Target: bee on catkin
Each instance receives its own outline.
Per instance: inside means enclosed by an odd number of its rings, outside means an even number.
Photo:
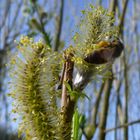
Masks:
[[[97,44],[98,47],[99,45],[99,49],[92,52],[85,57],[84,60],[86,62],[90,65],[94,65],[92,66],[85,70],[85,69],[81,67],[81,68],[76,69],[76,72],[74,80],[74,88],[76,89],[83,90],[86,85],[91,81],[94,74],[96,73],[94,67],[97,67],[95,66],[106,64],[106,68],[102,71],[105,72],[107,69],[108,71],[108,66],[114,62],[114,60],[120,56],[122,51],[123,51],[124,46],[122,42],[119,38],[110,38],[110,39],[102,41]]]

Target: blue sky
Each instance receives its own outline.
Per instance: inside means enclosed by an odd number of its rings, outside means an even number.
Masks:
[[[64,16],[62,30],[62,34],[61,39],[65,41],[65,47],[68,47],[72,42],[72,36],[73,36],[75,32],[80,19],[81,14],[81,10],[87,8],[90,3],[94,4],[94,5],[98,2],[95,0],[66,0],[65,3],[64,12]],[[129,113],[130,121],[140,118],[139,112],[140,106],[139,101],[140,103],[140,98],[138,93],[140,93],[140,89],[138,73],[135,66],[133,70],[133,67],[130,71],[129,76],[129,80],[130,84],[129,86],[130,92],[129,90],[130,94],[129,98],[132,99],[129,103],[129,107],[130,109]],[[133,51],[130,56],[128,56],[128,62],[132,64],[137,61],[136,53],[134,52],[132,48],[132,42],[134,42],[133,37],[135,36],[131,28],[132,24],[128,24],[132,22],[130,17],[134,16],[133,15],[133,11],[131,10],[133,6],[133,0],[129,0],[128,10],[126,16],[127,20],[126,21],[127,23],[125,27],[125,36],[126,34],[125,41],[126,46],[130,47],[131,48],[127,50],[129,51]],[[114,117],[113,117],[115,113],[115,103],[116,99],[114,94],[113,94],[112,95],[110,101],[110,103],[114,102],[109,109],[109,112],[110,116],[108,118],[108,127],[114,127]],[[137,138],[136,140],[140,137],[139,130],[140,130],[140,126],[138,125],[134,125],[136,126],[130,127],[130,140],[131,140],[132,136],[133,136],[132,129],[134,129],[134,136],[135,134]],[[50,33],[51,31],[52,36],[54,35],[54,31],[55,29],[53,23],[54,23],[52,20],[46,28]],[[54,0],[48,0],[48,4],[46,6],[46,11],[52,9]],[[108,8],[110,1],[111,0],[103,0],[103,4],[102,2],[103,7]],[[107,135],[107,139],[113,138],[114,137],[114,133],[108,133]],[[123,104],[124,90],[124,85],[121,89],[122,102]],[[138,34],[140,31],[140,20],[138,20]],[[2,124],[4,125],[4,121],[3,121],[4,115],[4,111],[1,119],[0,122],[3,122]],[[16,128],[17,124],[16,123],[12,123],[12,127]],[[82,103],[89,104],[89,100],[87,100]],[[40,5],[43,1],[44,0],[39,0]],[[11,99],[8,101],[10,105],[12,101]],[[7,81],[5,81],[5,85],[7,86]],[[24,26],[22,30],[26,28],[26,26]],[[87,89],[91,89],[90,85]],[[11,105],[10,107],[9,105],[9,110],[11,110]],[[40,38],[41,37],[40,35],[36,38]],[[113,89],[113,91],[115,94],[115,89]],[[90,95],[93,96],[91,91]],[[85,113],[88,115],[88,112]],[[140,57],[140,53],[139,51],[139,55]],[[121,140],[121,136],[120,139],[118,140]],[[118,132],[121,133],[123,132]]]

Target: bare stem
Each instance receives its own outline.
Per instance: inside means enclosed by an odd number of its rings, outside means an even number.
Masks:
[[[106,82],[105,89],[105,93],[103,101],[101,114],[100,118],[99,127],[99,140],[105,140],[105,134],[103,130],[106,128],[107,118],[108,114],[109,102],[109,97],[110,99],[112,85],[113,79],[108,79]]]
[[[58,17],[56,28],[57,28],[56,31],[56,36],[54,44],[54,51],[58,51],[59,46],[60,44],[60,40],[62,28],[63,17],[64,5],[64,0],[61,0],[61,4],[60,8],[59,19]]]
[[[68,54],[70,55],[66,55],[64,56],[66,61],[65,60],[64,68],[65,66],[64,71],[64,75],[62,87],[61,105],[61,109],[62,117],[63,121],[62,122],[63,124],[61,125],[65,126],[70,125],[70,126],[71,127],[72,120],[73,114],[74,113],[74,109],[76,101],[70,96],[67,90],[65,82],[67,82],[71,87],[72,89],[72,80],[73,70],[74,64],[71,60],[72,56],[72,54]],[[70,137],[71,136],[67,137],[67,140],[71,139],[70,138]],[[69,131],[70,131],[69,134],[71,133],[71,128],[70,128]]]
[[[113,131],[117,129],[124,128],[135,124],[140,123],[140,119],[138,120],[127,123],[121,125],[113,128],[107,129],[103,132],[107,133]]]

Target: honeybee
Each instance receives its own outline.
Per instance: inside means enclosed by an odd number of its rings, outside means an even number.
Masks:
[[[93,76],[95,73],[95,71],[94,66],[103,65],[101,64],[106,64],[106,68],[103,70],[104,72],[109,69],[107,67],[113,63],[116,58],[120,56],[122,51],[123,51],[124,47],[123,43],[122,42],[119,38],[109,37],[108,36],[105,40],[101,41],[95,45],[98,45],[99,47],[99,49],[94,51],[87,55],[84,59],[87,63],[91,64],[95,64],[94,65],[93,67],[88,67],[90,68],[85,71],[85,70],[81,68],[79,69],[75,68],[76,73],[74,77],[75,77],[73,81],[73,85],[74,89],[79,90],[83,90],[87,84],[91,81]]]
[[[96,45],[99,46],[100,49],[98,50],[94,50],[96,51],[92,52],[84,58],[85,61],[89,63],[96,64],[100,64],[109,63],[107,62],[112,61],[121,55],[122,50],[123,52],[124,46],[122,42],[119,38],[112,38],[114,39],[110,38],[112,39],[108,39],[108,42],[107,40],[101,41]]]
[[[105,40],[103,40],[99,42],[96,44],[99,48],[98,50],[95,50],[89,54],[84,58],[83,58],[86,63],[89,64],[93,64],[93,67],[88,67],[90,68],[85,70],[85,69],[81,67],[82,68],[76,68],[76,66],[74,66],[73,87],[76,90],[83,90],[86,86],[92,79],[92,78],[95,73],[95,69],[93,68],[99,65],[106,64],[106,68],[107,67],[114,62],[115,59],[120,56],[124,48],[124,46],[122,42],[119,38],[115,37],[106,37]],[[62,73],[61,79],[61,83],[58,87],[58,89],[60,89],[62,85],[64,70]],[[107,68],[103,71],[108,70],[108,68]]]

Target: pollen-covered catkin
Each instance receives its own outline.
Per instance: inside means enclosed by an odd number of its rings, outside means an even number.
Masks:
[[[61,56],[56,53],[52,52],[50,48],[44,45],[41,41],[37,42],[33,42],[33,40],[27,37],[22,37],[18,45],[18,49],[17,53],[11,61],[11,71],[10,73],[12,78],[11,79],[10,88],[11,92],[10,94],[14,100],[13,112],[18,114],[19,118],[19,133],[25,134],[25,138],[28,140],[34,139],[39,140],[43,140],[50,139],[48,140],[60,139],[61,137],[60,131],[58,126],[59,124],[59,115],[57,106],[56,99],[58,93],[55,90],[55,86],[58,81],[58,75],[60,71],[61,60]]]

